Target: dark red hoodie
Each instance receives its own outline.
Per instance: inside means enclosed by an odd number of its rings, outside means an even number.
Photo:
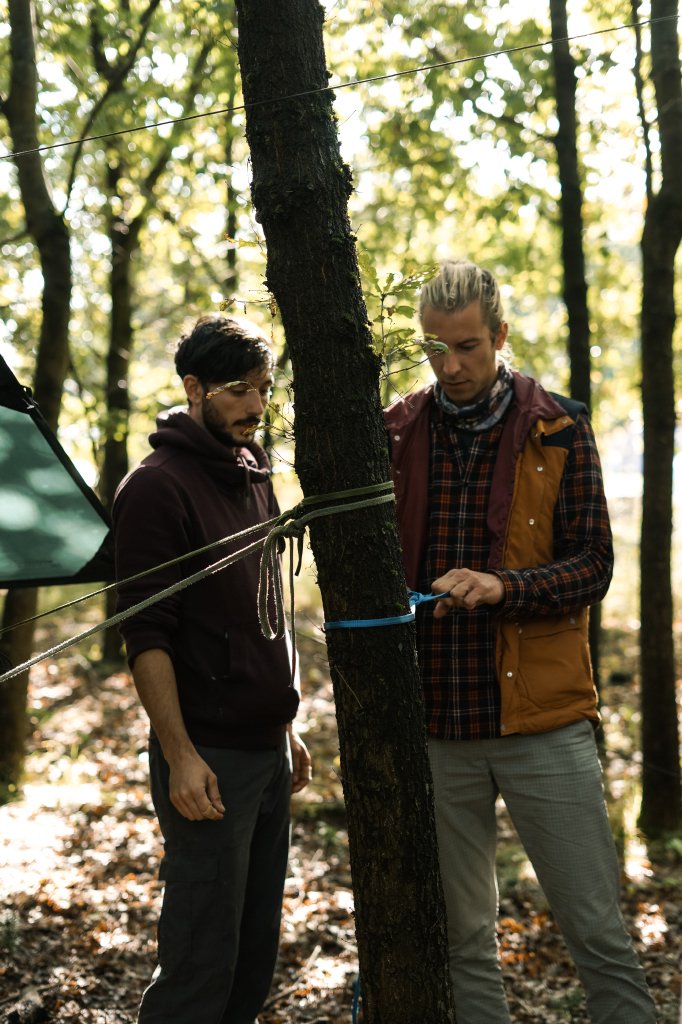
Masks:
[[[277,746],[284,738],[285,725],[297,714],[298,694],[290,684],[290,667],[285,641],[267,641],[261,631],[256,610],[260,553],[254,553],[121,623],[131,669],[139,653],[157,648],[167,651],[174,663],[183,718],[190,738],[196,744],[243,749],[265,749]],[[162,412],[149,439],[153,452],[121,482],[114,504],[117,579],[123,579],[197,548],[271,518],[279,512],[272,489],[269,460],[257,443],[232,450],[197,424],[185,411]],[[257,533],[243,541],[224,546],[120,587],[119,612],[265,535]]]

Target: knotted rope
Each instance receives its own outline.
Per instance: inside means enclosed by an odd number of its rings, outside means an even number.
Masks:
[[[292,647],[292,681],[295,669],[294,577],[300,570],[304,530],[308,522],[318,517],[365,508],[395,501],[393,493],[376,494],[393,489],[393,482],[387,482],[305,498],[294,508],[273,519],[207,545],[119,582],[118,587],[215,547],[227,544],[271,527],[267,536],[220,560],[142,601],[0,675],[0,683],[6,682],[48,658],[53,657],[68,648],[178,592],[241,559],[262,549],[258,606],[261,627],[267,639],[280,639],[284,637],[286,625],[284,613],[283,588],[279,559],[280,547],[288,536],[291,541],[291,560],[289,577],[291,605]],[[362,495],[375,495],[355,502],[319,509],[302,514],[306,507],[312,504]],[[274,585],[277,618],[276,633],[272,632],[268,615],[267,600],[270,577]],[[296,538],[299,545],[299,560],[295,574],[293,568],[293,543]],[[93,595],[91,594],[59,608],[68,606]]]
[[[302,560],[304,534],[308,523],[318,517],[370,507],[395,501],[394,493],[382,494],[356,502],[315,510],[301,516],[296,514],[299,509],[319,502],[339,499],[393,488],[392,481],[381,484],[305,498],[296,508],[282,518],[292,517],[292,521],[280,523],[272,528],[264,542],[260,566],[260,579],[258,597],[259,620],[264,636],[270,640],[282,639],[285,635],[286,623],[284,611],[283,586],[279,556],[284,550],[287,537],[290,542],[289,579],[292,656],[292,682],[295,674],[296,658],[294,600],[294,577],[299,575]],[[274,633],[270,622],[267,601],[271,577],[273,581],[276,609],[276,627]],[[294,541],[298,541],[298,562],[294,573]]]

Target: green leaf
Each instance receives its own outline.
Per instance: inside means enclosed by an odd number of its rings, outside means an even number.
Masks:
[[[422,287],[426,283],[437,275],[440,269],[439,266],[435,265],[420,271],[414,271],[409,274],[398,284],[393,288],[393,294],[398,295],[403,292],[417,289]]]
[[[413,307],[405,305],[402,305],[395,307],[394,312],[400,315],[411,318],[415,315],[415,310]]]
[[[377,273],[371,261],[371,254],[366,250],[361,250],[357,255],[359,265],[364,274],[368,277],[376,289],[380,292],[380,288]]]
[[[448,346],[444,343],[436,341],[422,341],[418,344],[426,351],[447,352],[449,351]]]

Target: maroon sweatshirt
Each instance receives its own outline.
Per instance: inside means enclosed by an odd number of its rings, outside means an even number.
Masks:
[[[290,667],[285,641],[266,641],[256,614],[260,553],[255,553],[120,623],[131,669],[137,656],[148,649],[164,649],[173,660],[184,722],[192,742],[207,746],[243,749],[266,749],[276,747],[284,738],[285,726],[297,714],[298,694],[290,684]],[[117,579],[123,579],[279,514],[272,487],[268,457],[256,443],[232,450],[199,426],[185,411],[162,412],[149,439],[154,452],[124,479],[116,495],[112,513],[115,525]],[[263,536],[265,530],[119,587],[119,612]],[[274,621],[274,601],[270,594],[271,617]]]

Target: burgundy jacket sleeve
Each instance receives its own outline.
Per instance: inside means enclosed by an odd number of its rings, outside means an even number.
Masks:
[[[548,565],[518,570],[500,569],[494,571],[504,584],[506,593],[503,613],[506,617],[566,614],[602,600],[608,590],[613,570],[612,538],[599,458],[594,433],[587,417],[582,414],[577,418],[571,448],[566,461],[553,520],[555,561]]]
[[[116,497],[113,508],[115,530],[117,579],[121,580],[163,563],[191,550],[187,510],[173,480],[160,469],[143,465],[133,472],[123,484]],[[132,669],[136,657],[147,650],[158,648],[173,656],[171,639],[177,628],[181,596],[177,594],[151,606],[121,623],[119,629],[125,641],[129,664]],[[118,611],[122,611],[184,578],[190,571],[190,559],[119,587]]]

